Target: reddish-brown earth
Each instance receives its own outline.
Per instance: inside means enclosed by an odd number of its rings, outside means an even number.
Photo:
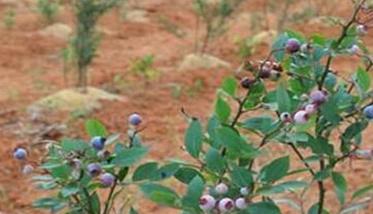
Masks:
[[[188,157],[180,148],[183,141],[183,134],[186,124],[179,108],[184,107],[191,114],[205,120],[211,111],[216,90],[224,76],[232,74],[233,70],[215,69],[197,70],[181,72],[176,69],[186,54],[193,52],[194,40],[195,19],[190,0],[141,0],[137,6],[148,11],[150,21],[146,23],[133,23],[121,20],[118,11],[109,12],[100,22],[100,27],[104,33],[98,54],[91,66],[90,84],[96,87],[117,91],[121,95],[128,98],[128,102],[105,102],[103,108],[88,116],[100,119],[112,131],[126,132],[126,117],[133,111],[141,113],[146,121],[146,128],[143,134],[145,144],[151,148],[150,159],[165,160],[172,157],[184,158]],[[27,106],[36,100],[64,88],[65,86],[62,73],[63,62],[59,56],[60,50],[66,46],[66,42],[57,38],[43,36],[38,33],[45,26],[30,5],[14,8],[17,13],[15,27],[10,30],[0,27],[0,171],[0,213],[42,213],[30,207],[31,202],[41,194],[31,183],[29,178],[21,174],[18,164],[11,157],[12,148],[20,144],[29,145],[35,137],[26,131],[35,129],[40,123],[31,122],[26,112]],[[213,41],[209,47],[209,52],[232,63],[233,68],[239,65],[239,59],[236,54],[237,47],[234,43],[234,36],[250,36],[250,25],[247,21],[235,18],[230,22],[231,30],[221,37]],[[159,80],[146,82],[140,78],[128,73],[129,64],[135,59],[146,54],[155,54],[155,66],[161,73]],[[350,166],[347,161],[339,170],[346,171],[350,190],[354,190],[363,184],[372,183],[372,162],[358,161]],[[66,123],[68,127],[67,132],[69,136],[86,137],[83,130],[84,119],[77,119],[66,113],[54,113],[43,118],[48,124],[59,123]],[[334,36],[339,30],[335,27],[326,27],[320,23],[295,25],[294,28],[308,35],[314,32]],[[332,11],[329,15],[348,16],[351,7],[348,0],[323,7],[323,11]],[[159,207],[149,202],[141,201],[140,213],[178,213],[174,210]],[[241,6],[236,15],[261,10],[264,0],[251,0]],[[162,16],[177,26],[186,35],[181,38],[176,36],[163,27],[158,20]],[[354,60],[342,61],[338,60],[334,66],[341,74],[348,75],[356,65]],[[332,188],[332,184],[328,182],[327,205],[335,214],[338,207]],[[73,26],[73,19],[68,6],[59,15],[58,21]],[[175,83],[185,89],[179,98],[172,97],[172,87]],[[365,147],[372,147],[373,134],[371,128],[365,132]],[[258,46],[254,60],[260,59],[268,49],[264,43]],[[307,196],[305,203],[309,205],[316,201],[318,191],[311,191]],[[8,6],[0,2],[0,17],[3,17]],[[372,47],[372,32],[366,38],[367,46]],[[36,161],[41,154],[36,148],[32,154]],[[114,80],[119,74],[125,79],[118,84]],[[70,85],[73,85],[74,76],[70,73]],[[192,87],[197,82],[202,82],[202,87]],[[279,152],[274,155],[288,153],[283,149]],[[299,165],[298,161],[294,158],[294,165]],[[322,5],[326,1],[315,1]],[[194,93],[187,93],[188,89]]]

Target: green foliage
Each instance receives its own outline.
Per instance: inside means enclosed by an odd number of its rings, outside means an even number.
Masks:
[[[46,21],[46,22],[50,24],[50,23],[54,22],[58,13],[60,5],[59,4],[59,0],[38,0],[37,3],[37,10],[42,16]]]
[[[77,213],[100,213],[107,214],[111,213],[113,204],[119,194],[130,185],[137,186],[139,181],[144,179],[161,180],[173,175],[179,168],[179,164],[169,164],[159,167],[157,163],[146,163],[136,168],[135,167],[144,157],[148,153],[148,149],[140,144],[133,146],[133,141],[136,136],[130,136],[128,141],[124,142],[120,141],[118,135],[108,135],[105,126],[97,120],[88,120],[85,125],[87,133],[91,136],[101,136],[106,137],[105,146],[105,151],[106,155],[102,156],[101,151],[97,151],[87,142],[83,140],[69,139],[63,139],[60,143],[56,143],[49,146],[48,154],[40,167],[41,174],[37,174],[33,176],[33,180],[40,189],[49,191],[52,190],[56,194],[50,197],[37,199],[33,204],[34,207],[49,210],[54,213],[60,212]],[[173,199],[174,195],[157,186],[144,186],[140,188],[159,192],[149,194],[154,199],[169,205]],[[109,189],[113,192],[107,197],[97,193],[103,189],[109,187],[102,185],[100,176],[104,173],[111,173],[115,179]],[[102,169],[101,175],[97,178],[89,174],[87,167],[91,163],[99,163]],[[131,214],[136,211],[132,207]],[[163,176],[166,172],[167,176]]]
[[[88,66],[91,62],[95,55],[99,44],[99,36],[97,32],[96,26],[98,20],[102,15],[113,7],[117,5],[118,0],[75,0],[73,4],[75,9],[76,25],[75,36],[72,42],[74,48],[74,52],[77,59],[78,77],[78,87],[85,89],[87,85],[87,72]]]
[[[243,1],[244,0],[219,0],[215,1],[205,0],[194,0],[194,9],[199,19],[203,21],[205,26],[205,34],[203,38],[202,46],[199,51],[202,53],[204,53],[210,40],[220,35],[225,32],[227,28],[226,23],[227,25],[227,20],[234,12]]]
[[[143,57],[135,60],[130,67],[130,71],[136,74],[141,76],[147,80],[152,80],[156,79],[159,75],[159,71],[154,68],[153,69],[154,60],[154,56],[150,54],[148,55],[146,55]]]
[[[14,24],[15,24],[15,20],[16,14],[14,10],[12,9],[8,9],[5,13],[4,17],[3,18],[3,23],[6,28],[9,29],[13,28]]]

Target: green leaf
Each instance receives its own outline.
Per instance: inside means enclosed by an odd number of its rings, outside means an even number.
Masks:
[[[299,189],[304,188],[308,186],[308,184],[307,182],[299,181],[288,181],[286,182],[272,186],[266,187],[261,188],[257,190],[257,194],[259,194],[265,196],[269,196],[273,194],[276,194],[281,193],[287,191],[294,191],[297,189]]]
[[[314,177],[317,181],[321,181],[327,179],[331,174],[331,170],[328,168],[326,168],[322,170],[317,172],[316,173]]]
[[[231,113],[231,109],[229,105],[225,100],[220,97],[218,97],[218,98],[215,105],[215,112],[219,120],[224,123],[225,122],[228,120]]]
[[[67,152],[79,151],[83,151],[91,148],[90,147],[88,144],[81,140],[70,139],[64,138],[61,143],[61,148],[62,146],[63,151],[69,153]]]
[[[325,118],[327,120],[333,124],[333,125],[337,125],[341,120],[341,118],[339,114],[338,104],[337,102],[338,100],[336,96],[330,96],[328,99],[328,101],[322,105],[320,109],[322,114]]]
[[[260,178],[262,181],[270,183],[280,179],[285,176],[286,176],[289,169],[290,164],[289,160],[290,161],[288,156],[286,156],[274,160],[270,163],[262,168],[260,172]]]
[[[117,177],[119,181],[123,181],[127,175],[129,171],[129,167],[122,167],[118,173],[118,176]]]
[[[77,184],[71,183],[73,184],[70,184],[66,186],[64,186],[60,191],[60,195],[61,193],[62,197],[68,197],[77,193],[81,190],[80,189]]]
[[[246,210],[248,214],[281,214],[281,212],[280,210],[274,203],[270,202],[259,202],[257,203],[253,203],[249,204],[248,208]]]
[[[202,177],[202,176],[199,171],[196,170],[192,168],[188,167],[182,167],[174,174],[175,178],[179,180],[181,182],[185,184],[189,184],[194,178],[195,176],[199,176]]]
[[[319,205],[320,204],[316,203],[312,205],[308,211],[308,214],[318,214]],[[329,214],[324,208],[321,214]]]
[[[251,158],[257,154],[257,152],[252,146],[252,145],[247,144],[243,138],[236,132],[232,129],[228,127],[221,127],[223,128],[218,128],[216,131],[220,144],[227,148],[228,152],[228,157],[232,159],[234,159],[238,157],[243,158]]]
[[[237,84],[238,86],[236,79],[232,77],[227,77],[229,78],[224,79],[224,81],[221,87],[222,90],[226,93],[233,97],[234,97],[237,89]]]
[[[214,148],[210,148],[207,153],[205,157],[206,164],[207,168],[211,170],[220,174],[220,173],[224,172],[225,166],[225,161],[218,150]]]
[[[38,208],[45,208],[50,209],[56,212],[57,211],[62,209],[67,205],[58,199],[56,198],[52,198],[50,197],[48,198],[41,198],[33,202],[33,207]]]
[[[138,212],[132,207],[131,206],[129,213],[130,214],[138,214]]]
[[[359,67],[356,73],[354,74],[353,79],[355,83],[358,87],[358,89],[362,92],[360,93],[364,93],[368,91],[370,87],[371,83],[371,78],[368,72],[363,69]]]
[[[185,139],[185,143],[186,149],[192,157],[197,158],[199,157],[200,152],[202,145],[202,138],[203,136],[201,123],[197,119],[193,119],[189,125],[188,129],[186,130]]]
[[[204,181],[199,176],[195,176],[191,182],[189,183],[186,195],[184,196],[182,200],[182,204],[184,209],[189,210],[188,208],[191,208],[191,211],[195,211],[192,213],[196,213],[200,212],[199,204],[199,200],[203,193],[204,189]]]
[[[140,186],[141,191],[143,192],[145,196],[156,203],[161,204],[159,205],[164,205],[177,208],[178,206],[179,208],[180,199],[176,192],[175,192],[171,189],[161,185],[157,184],[153,184],[149,183],[150,184],[144,184]]]
[[[284,85],[283,84],[279,84],[277,88],[276,96],[278,107],[278,111],[282,113],[283,112],[291,112],[291,108],[292,108],[291,104],[291,100],[289,95]]]
[[[105,126],[100,122],[98,120],[90,119],[91,120],[87,120],[85,124],[86,131],[90,136],[91,137],[100,136],[104,137],[108,134],[107,133]]]
[[[366,186],[365,186],[359,189],[353,193],[352,198],[353,199],[355,199],[364,195],[368,193],[373,191],[373,184],[371,184]]]
[[[332,172],[332,179],[335,187],[335,191],[338,199],[342,206],[345,202],[345,195],[347,191],[347,183],[344,177],[341,173],[336,172]]]
[[[113,160],[112,163],[120,167],[125,167],[130,166],[135,163],[142,159],[147,153],[148,151],[149,150],[143,147],[134,147],[132,148],[123,150],[119,153],[117,155]]]
[[[363,130],[367,128],[368,124],[368,122],[364,121],[360,121],[350,125],[350,126],[346,128],[345,132],[342,134],[341,139],[342,143],[341,144],[341,150],[344,154],[348,152],[349,152],[350,148],[351,143],[352,145],[352,140],[356,137],[360,135]]]
[[[133,174],[132,179],[134,181],[139,181],[153,178],[157,176],[158,164],[159,163],[153,162],[149,162],[151,163],[146,163],[138,167]]]
[[[272,118],[268,116],[261,116],[257,117],[254,117],[250,118],[243,122],[242,126],[243,128],[255,131],[258,131],[264,134],[268,133],[269,131],[273,129],[273,124],[274,122]]]
[[[234,167],[233,170],[230,175],[233,183],[239,187],[244,187],[251,186],[251,185],[253,182],[253,177],[251,172],[247,169],[243,167]]]

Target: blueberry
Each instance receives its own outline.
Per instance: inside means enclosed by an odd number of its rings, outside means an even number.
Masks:
[[[240,194],[244,196],[245,196],[249,195],[250,191],[249,193],[249,188],[245,187],[241,187],[243,188],[240,188]]]
[[[308,119],[308,113],[306,111],[302,110],[301,110],[297,112],[296,112],[294,116],[294,120],[296,122],[294,123],[303,124],[307,123]]]
[[[246,77],[242,79],[240,83],[242,87],[246,89],[250,89],[251,87],[255,82],[255,80],[250,79],[247,77]]]
[[[218,208],[221,213],[227,213],[233,210],[235,205],[234,201],[232,199],[228,198],[224,198],[219,201]]]
[[[103,149],[104,149],[106,138],[99,136],[95,136],[97,137],[93,137],[90,142],[91,146],[95,149],[99,151]]]
[[[215,189],[216,193],[220,194],[224,194],[228,192],[228,187],[225,183],[221,183],[219,184],[215,187]]]
[[[265,67],[264,67],[260,70],[259,75],[259,77],[263,79],[266,79],[270,77],[271,75],[271,68]]]
[[[312,114],[316,112],[317,110],[317,105],[313,104],[309,104],[305,106],[305,110],[307,113],[308,114]]]
[[[291,39],[288,39],[286,43],[286,47],[285,47],[288,52],[292,54],[293,53],[295,53],[299,51],[301,46],[301,45],[298,39],[293,38],[289,38]]]
[[[361,36],[363,36],[367,34],[368,32],[368,27],[364,25],[361,24],[356,27],[357,33]]]
[[[282,112],[284,113],[281,113],[280,117],[281,121],[285,123],[289,123],[293,121],[292,120],[290,113],[286,112]]]
[[[316,91],[311,92],[310,97],[311,101],[315,104],[319,105],[323,103],[327,100],[327,92],[319,90],[314,90]]]
[[[22,172],[22,173],[26,175],[32,173],[34,169],[34,167],[32,165],[28,164],[27,164],[23,167]]]
[[[95,177],[99,175],[102,171],[100,164],[96,163],[92,163],[88,165],[87,167],[88,173],[91,175],[89,176]]]
[[[243,210],[247,208],[247,203],[245,198],[241,197],[235,200],[235,205],[238,209]]]
[[[355,45],[352,45],[348,50],[347,48],[347,52],[352,55],[354,55],[358,53],[360,49],[359,46]]]
[[[369,105],[371,106],[366,106],[368,107],[364,108],[363,113],[365,117],[371,120],[372,118],[373,120],[373,105]]]
[[[139,114],[135,113],[134,113],[130,115],[128,119],[130,125],[137,126],[141,124],[142,120],[141,116]]]
[[[14,151],[13,156],[15,159],[20,160],[25,160],[27,156],[27,151],[23,148],[16,148]]]
[[[216,201],[214,197],[210,195],[203,195],[199,200],[199,206],[202,210],[207,211],[208,211],[214,208],[216,204]]]
[[[105,187],[109,187],[113,185],[115,181],[115,176],[110,173],[105,173],[100,176],[100,180],[101,184]]]

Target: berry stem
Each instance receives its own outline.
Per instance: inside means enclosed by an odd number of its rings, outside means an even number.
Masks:
[[[110,189],[109,195],[108,196],[105,202],[105,207],[103,213],[104,214],[109,214],[111,205],[112,204],[111,202],[113,195],[115,188],[116,190],[117,182],[117,178],[115,178],[114,183]]]
[[[319,191],[319,199],[318,214],[322,214],[323,212],[324,201],[325,195],[325,189],[323,181],[321,180],[322,181],[318,181]],[[320,162],[320,171],[324,170],[325,168],[325,163],[324,159],[321,159]]]
[[[357,16],[363,5],[366,0],[361,0],[354,11],[354,12],[349,22],[345,25],[343,25],[342,31],[340,35],[335,44],[335,49],[338,49],[339,45],[342,43],[346,36],[348,36],[348,31],[349,29],[356,21]],[[322,75],[321,79],[318,84],[319,91],[320,90],[322,90],[325,80],[330,70],[329,71],[332,62],[334,58],[333,54],[329,54],[326,64],[325,69]]]

